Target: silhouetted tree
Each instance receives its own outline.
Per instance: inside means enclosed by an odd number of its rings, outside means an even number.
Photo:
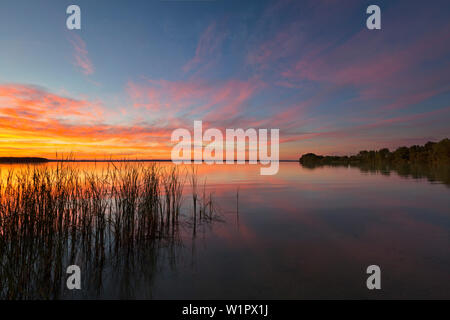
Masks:
[[[340,156],[323,156],[310,153],[304,155],[298,160],[303,164],[314,165],[364,163],[369,164],[433,164],[437,165],[450,164],[450,140],[447,138],[436,143],[434,142],[428,142],[423,146],[414,145],[408,148],[404,146],[396,149],[395,151],[391,152],[386,148],[381,149],[378,151],[372,151],[362,150],[356,155],[338,157]]]

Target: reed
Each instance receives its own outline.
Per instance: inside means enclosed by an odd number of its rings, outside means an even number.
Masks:
[[[199,194],[198,177],[198,167],[192,165],[191,169],[190,178],[192,194],[193,206],[193,215],[194,231],[197,224],[203,222],[211,221],[218,217],[215,216],[219,210],[215,207],[213,201],[213,192],[207,193],[206,178],[205,179],[202,186],[201,194]],[[198,212],[198,220],[197,217],[197,210]]]
[[[0,182],[0,299],[58,298],[64,291],[65,268],[71,264],[83,263],[85,269],[102,269],[106,261],[115,257],[117,264],[125,257],[135,258],[136,254],[143,253],[147,260],[149,252],[156,252],[156,248],[165,241],[173,245],[177,240],[178,221],[181,215],[184,188],[186,176],[175,166],[163,169],[156,164],[146,165],[139,163],[109,163],[107,167],[101,170],[80,170],[75,166],[60,162],[53,168],[42,166],[31,166],[18,170],[9,170]],[[199,198],[196,189],[197,174],[196,169],[191,176],[193,187],[194,212],[196,212],[197,200],[201,202],[201,218],[212,217],[214,209],[212,202],[212,195],[207,196],[204,188],[203,197]],[[102,275],[95,280],[101,284]],[[153,253],[151,261],[155,258]]]

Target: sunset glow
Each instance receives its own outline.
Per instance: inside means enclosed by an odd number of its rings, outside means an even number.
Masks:
[[[450,51],[450,24],[439,6],[418,8],[419,2],[409,3],[410,10],[403,10],[400,2],[382,1],[384,14],[395,19],[385,19],[382,30],[373,32],[365,27],[363,13],[367,1],[267,1],[192,3],[177,2],[175,11],[172,4],[163,1],[137,2],[135,6],[107,6],[101,1],[78,1],[86,14],[82,30],[67,30],[64,23],[66,2],[56,4],[6,2],[0,5],[0,30],[9,30],[0,34],[0,156],[36,156],[55,158],[56,154],[72,154],[78,159],[128,158],[169,159],[172,146],[169,135],[177,128],[191,128],[194,120],[202,120],[206,128],[280,128],[280,159],[296,159],[305,152],[332,154],[356,153],[360,150],[416,144],[449,136],[450,107],[449,102],[450,64],[447,58]],[[15,18],[25,7],[34,15],[27,20]],[[120,14],[120,22],[113,21]]]

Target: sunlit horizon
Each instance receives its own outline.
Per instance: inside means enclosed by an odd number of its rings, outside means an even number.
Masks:
[[[202,120],[206,128],[278,128],[280,132],[280,160],[295,160],[307,152],[331,155],[351,155],[363,150],[392,149],[449,138],[450,107],[449,102],[450,65],[448,61],[450,25],[443,8],[449,4],[424,6],[420,1],[409,2],[407,11],[400,2],[379,1],[385,18],[381,30],[368,30],[365,25],[367,1],[325,2],[317,1],[193,2],[135,1],[133,6],[117,3],[110,5],[103,1],[78,1],[83,17],[81,30],[68,30],[65,25],[67,1],[46,1],[40,3],[4,1],[0,6],[0,28],[7,31],[0,34],[0,157],[41,157],[54,159],[56,154],[71,154],[77,159],[171,159],[171,133],[178,128],[192,129],[193,121]]]

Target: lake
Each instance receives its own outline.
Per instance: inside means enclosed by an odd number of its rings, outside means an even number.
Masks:
[[[261,176],[259,165],[198,165],[198,181],[202,189],[206,178],[205,190],[210,193],[218,215],[211,223],[192,224],[192,189],[187,181],[184,189],[182,217],[176,240],[151,249],[151,255],[137,258],[118,256],[119,264],[105,263],[98,269],[83,268],[81,260],[82,289],[71,291],[63,288],[60,298],[191,299],[312,299],[443,298],[450,299],[450,187],[437,179],[416,178],[393,171],[373,171],[347,167],[328,167],[306,168],[295,162],[281,162],[277,176]],[[366,267],[374,264],[381,267],[381,290],[368,290],[366,286]],[[75,163],[68,165],[79,167],[87,171],[101,171],[107,163]],[[10,168],[21,169],[24,165],[0,165],[2,178]],[[160,163],[162,167],[174,166],[170,163]],[[38,166],[57,166],[50,163]]]

